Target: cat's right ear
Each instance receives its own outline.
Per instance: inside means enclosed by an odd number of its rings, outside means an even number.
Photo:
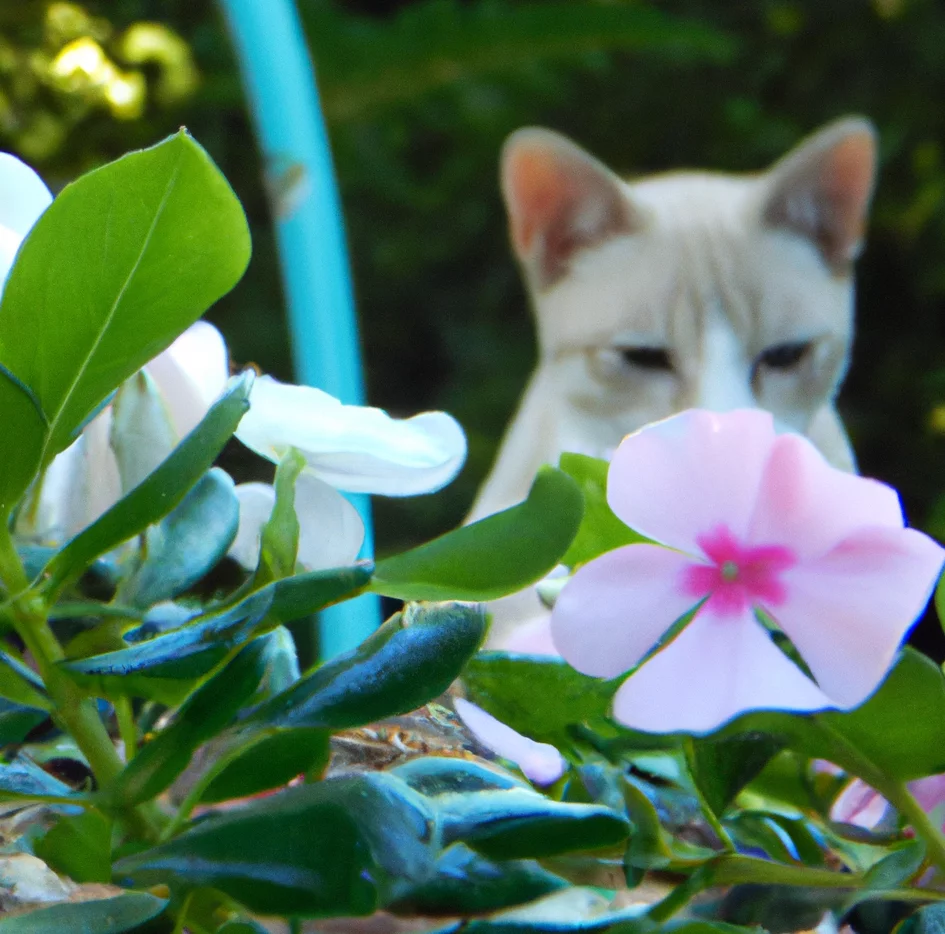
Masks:
[[[504,145],[501,161],[501,184],[509,218],[511,239],[515,251],[538,289],[552,285],[566,273],[572,259],[579,251],[596,245],[614,236],[631,233],[640,226],[637,213],[630,203],[620,180],[595,158],[560,134],[540,128],[524,128],[511,135]]]

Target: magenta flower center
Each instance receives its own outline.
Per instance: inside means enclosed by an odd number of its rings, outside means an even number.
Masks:
[[[796,564],[797,558],[790,549],[777,545],[748,546],[740,543],[727,526],[722,525],[706,534],[697,537],[696,542],[708,560],[691,563],[684,569],[682,585],[685,592],[698,599],[708,598],[705,607],[718,615],[737,615],[754,606],[775,607],[783,603],[787,595],[781,574]]]

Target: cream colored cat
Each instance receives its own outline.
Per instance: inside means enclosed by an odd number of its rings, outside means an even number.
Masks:
[[[848,117],[824,127],[761,175],[676,172],[626,183],[567,138],[545,129],[527,128],[512,134],[503,151],[501,177],[514,249],[523,269],[538,324],[539,362],[471,514],[472,520],[509,506],[525,497],[537,468],[567,450],[606,457],[624,435],[649,422],[693,406],[721,410],[755,405],[770,410],[783,428],[806,433],[835,465],[853,469],[852,453],[832,404],[848,364],[853,328],[853,263],[861,246],[875,175],[875,133],[869,121]],[[501,645],[507,632],[502,617],[522,617],[524,607],[514,599],[498,607],[491,642]]]

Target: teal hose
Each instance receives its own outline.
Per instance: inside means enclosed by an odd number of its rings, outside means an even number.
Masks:
[[[287,301],[295,376],[301,383],[316,386],[350,404],[364,404],[365,396],[360,347],[341,208],[312,65],[293,0],[219,0],[236,51],[271,194],[284,289]],[[380,603],[375,595],[366,595],[324,611],[320,616],[320,653],[324,660],[356,646],[380,624]],[[374,552],[370,508],[367,496],[350,496],[364,522],[366,532],[363,556],[368,557]]]

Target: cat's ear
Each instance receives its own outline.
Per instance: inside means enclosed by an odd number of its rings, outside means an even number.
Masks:
[[[511,135],[504,145],[501,161],[501,185],[508,212],[512,244],[517,255],[538,287],[543,288],[553,284],[567,271],[570,261],[577,252],[615,236],[630,233],[639,226],[636,210],[632,207],[621,181],[601,163],[565,137],[551,131],[538,128],[524,128]]]
[[[771,226],[786,228],[811,240],[819,249],[826,263],[837,272],[846,271],[861,249],[876,172],[876,133],[872,124],[864,118],[850,117],[831,123],[803,142],[773,166],[766,176],[767,189],[763,209],[763,220]]]

